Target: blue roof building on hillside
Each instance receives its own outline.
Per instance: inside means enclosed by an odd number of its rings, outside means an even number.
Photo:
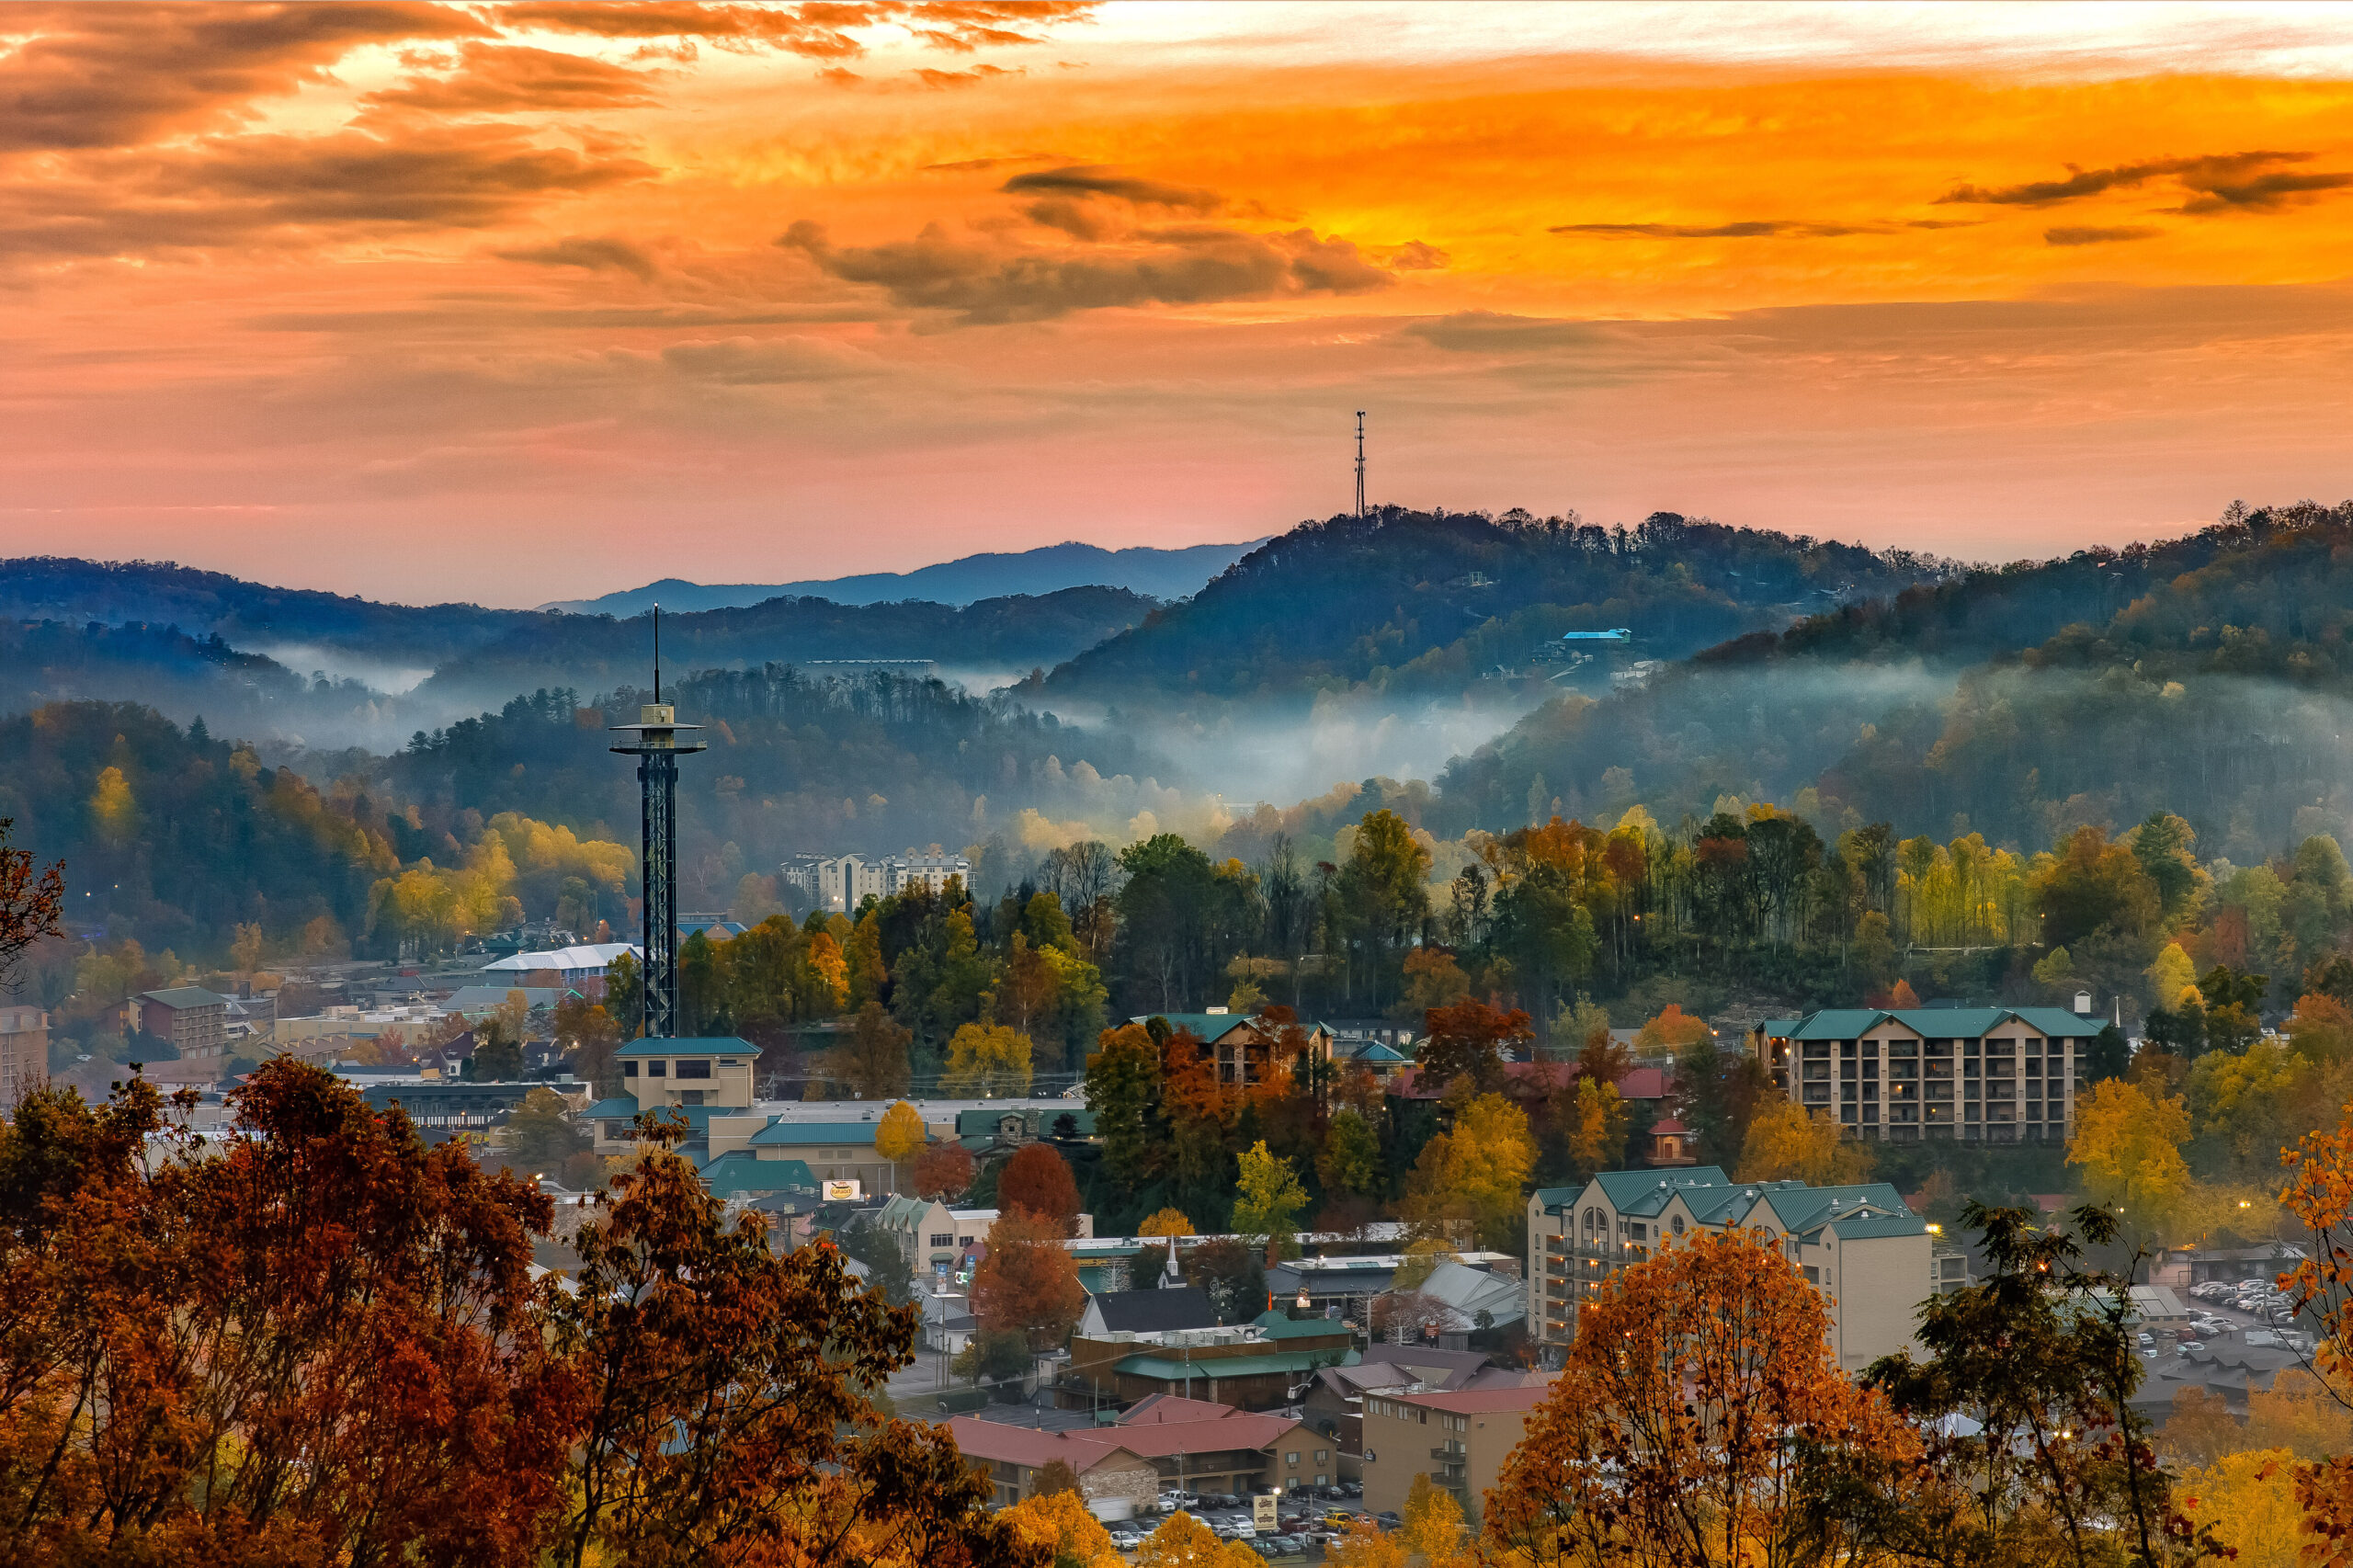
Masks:
[[[2078,1085],[2090,1045],[2108,1021],[2097,1016],[2053,1007],[1938,1005],[1903,1008],[1828,1008],[1799,1017],[1764,1020],[1748,1036],[1749,1048],[1778,1090],[1810,1111],[1836,1119],[1848,1137],[1892,1142],[2059,1142],[2071,1136]]]

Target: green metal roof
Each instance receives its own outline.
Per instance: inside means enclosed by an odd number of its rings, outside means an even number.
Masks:
[[[1278,1341],[1319,1336],[1345,1336],[1348,1331],[1337,1321],[1320,1318],[1294,1320],[1280,1311],[1271,1309],[1255,1320],[1255,1324],[1270,1339]]]
[[[738,1038],[726,1037],[672,1039],[648,1037],[631,1041],[616,1053],[620,1058],[666,1058],[685,1056],[741,1056],[749,1059],[757,1057],[759,1049]]]
[[[1909,1212],[1901,1196],[1891,1183],[1880,1182],[1813,1188],[1798,1183],[1762,1194],[1759,1201],[1769,1202],[1776,1217],[1791,1232],[1809,1232],[1844,1214],[1851,1216],[1858,1208],[1865,1205],[1889,1214],[1904,1215]],[[1838,1206],[1838,1213],[1832,1210],[1834,1200]]]
[[[1572,1205],[1584,1189],[1581,1186],[1539,1188],[1531,1195],[1545,1212],[1557,1212],[1564,1208]]]
[[[1187,1029],[1205,1043],[1211,1043],[1240,1026],[1256,1026],[1255,1015],[1236,1013],[1221,1014],[1165,1012],[1162,1013],[1131,1016],[1130,1023],[1143,1024],[1154,1017],[1165,1018],[1173,1029]],[[1302,1019],[1299,1025],[1310,1033],[1329,1032],[1327,1026],[1320,1022]]]
[[[1928,1223],[1916,1214],[1896,1214],[1851,1216],[1827,1221],[1841,1240],[1854,1240],[1897,1236],[1927,1235]]]
[[[1889,1018],[1926,1039],[1979,1039],[2000,1028],[2006,1020],[2015,1019],[2042,1037],[2087,1039],[2098,1032],[2107,1020],[2081,1016],[2059,1008],[1979,1006],[1898,1009],[1823,1009],[1795,1020],[1768,1020],[1762,1026],[1768,1037],[1807,1040],[1842,1040],[1858,1039]]]
[[[872,1144],[880,1125],[878,1121],[830,1122],[773,1120],[750,1139],[752,1145],[768,1147],[795,1147],[828,1144]]]
[[[749,1152],[738,1150],[715,1157],[701,1167],[700,1175],[711,1194],[723,1198],[798,1188],[815,1190],[818,1185],[805,1163],[798,1160],[759,1160]]]
[[[1723,1187],[1729,1180],[1719,1166],[1696,1166],[1679,1170],[1647,1170],[1598,1173],[1595,1177],[1613,1209],[1620,1214],[1648,1214],[1659,1212],[1676,1191],[1697,1187]]]
[[[1183,1384],[1188,1374],[1195,1384],[1205,1384],[1209,1380],[1280,1374],[1297,1374],[1325,1366],[1354,1366],[1361,1360],[1360,1353],[1351,1349],[1337,1357],[1329,1349],[1291,1351],[1191,1360],[1158,1355],[1134,1355],[1120,1359],[1114,1369],[1119,1372]]]
[[[638,1101],[634,1096],[622,1095],[598,1100],[583,1114],[591,1119],[633,1119],[638,1113]]]

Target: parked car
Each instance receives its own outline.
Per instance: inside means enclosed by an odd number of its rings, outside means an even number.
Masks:
[[[1395,1511],[1381,1511],[1374,1516],[1376,1525],[1384,1529],[1392,1530],[1402,1528],[1402,1518]]]

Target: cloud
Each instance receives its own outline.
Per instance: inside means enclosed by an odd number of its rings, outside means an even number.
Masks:
[[[870,357],[824,339],[796,336],[761,340],[738,335],[722,340],[676,342],[660,350],[665,366],[691,380],[731,385],[764,385],[831,380],[880,373],[885,367]]]
[[[449,75],[423,77],[406,85],[369,95],[365,102],[372,107],[403,109],[440,116],[508,113],[529,110],[574,110],[640,106],[655,102],[647,75],[583,56],[527,47],[494,45],[470,40],[462,46]]]
[[[1520,316],[1472,310],[1409,324],[1402,331],[1440,348],[1453,352],[1506,353],[1547,349],[1593,347],[1608,340],[1612,335],[1597,324],[1586,321]]]
[[[943,89],[973,85],[994,78],[1026,74],[983,62],[964,72],[954,72],[927,68],[918,68],[909,73],[926,87]]]
[[[646,3],[597,4],[591,0],[538,0],[499,8],[498,18],[510,28],[537,28],[620,39],[689,38],[736,50],[770,48],[821,60],[854,59],[866,51],[853,29],[897,24],[931,48],[971,53],[983,46],[1037,44],[1043,37],[1014,28],[1085,18],[1095,10],[1095,0],[947,0],[943,3],[841,3],[821,0],[796,6],[695,5],[656,0]]]
[[[1381,259],[1392,271],[1439,270],[1448,267],[1450,258],[1446,251],[1416,239],[1392,249]]]
[[[918,172],[939,173],[983,172],[1003,166],[1023,164],[1062,162],[1056,154],[1042,153],[1030,153],[994,157],[984,157],[922,165]]]
[[[1343,238],[1317,238],[1310,230],[1264,235],[1209,226],[1145,232],[1121,246],[1053,252],[990,248],[958,243],[935,222],[912,240],[867,247],[835,248],[817,224],[802,220],[777,242],[805,253],[827,275],[844,281],[878,286],[901,309],[955,312],[963,325],[1044,320],[1089,310],[1366,291],[1390,285],[1394,279]]]
[[[121,5],[10,7],[0,27],[25,40],[0,59],[0,150],[88,150],[135,146],[176,133],[217,129],[251,120],[253,99],[288,94],[318,80],[350,50],[368,43],[486,36],[492,29],[466,12],[424,5]]]
[[[652,256],[638,244],[620,237],[567,236],[542,245],[500,250],[494,253],[503,259],[544,266],[577,267],[591,270],[614,270],[631,273],[642,280],[650,280],[659,269]]]
[[[2282,210],[2294,198],[2343,187],[2353,183],[2353,174],[2338,173],[2295,174],[2277,172],[2242,180],[2218,179],[2203,185],[2184,181],[2204,193],[2184,203],[2177,210],[2189,215],[2229,211],[2267,212]]]
[[[2143,226],[2093,227],[2088,226],[2060,226],[2046,230],[2044,233],[2046,244],[2054,246],[2076,246],[2132,241],[2155,237],[2165,233],[2161,228]]]
[[[2093,197],[2113,189],[2137,188],[2154,178],[2173,178],[2195,195],[2176,211],[2187,213],[2278,211],[2293,199],[2353,184],[2353,175],[2329,173],[2301,175],[2272,169],[2272,165],[2310,161],[2313,153],[2258,150],[2233,153],[2155,160],[2088,170],[2068,164],[2069,178],[1989,187],[1962,184],[1937,199],[1940,203],[1981,203],[2040,207]]]
[[[638,160],[537,146],[504,127],[478,126],[387,142],[355,131],[325,137],[248,136],[182,150],[110,155],[64,179],[0,188],[0,251],[69,256],[114,256],[283,243],[322,230],[482,229],[528,216],[551,199],[651,178],[658,172]]]
[[[1077,165],[1016,175],[999,188],[1009,194],[1035,193],[1081,197],[1105,196],[1139,206],[1152,206],[1206,214],[1222,206],[1222,199],[1214,191],[1120,175],[1107,166]]]
[[[1549,232],[1556,233],[1583,233],[1677,240],[1775,237],[1814,238],[1891,233],[1887,225],[1856,225],[1780,221],[1746,221],[1712,225],[1690,225],[1658,223],[1577,223],[1552,226]]]

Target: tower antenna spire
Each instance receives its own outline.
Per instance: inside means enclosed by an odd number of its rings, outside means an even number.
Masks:
[[[661,673],[659,635],[660,626],[660,608],[657,601],[653,608],[654,678],[654,701],[658,704],[661,700],[660,690]]]
[[[1357,449],[1355,464],[1355,514],[1359,520],[1366,516],[1364,423],[1366,411],[1356,411],[1356,433]]]

